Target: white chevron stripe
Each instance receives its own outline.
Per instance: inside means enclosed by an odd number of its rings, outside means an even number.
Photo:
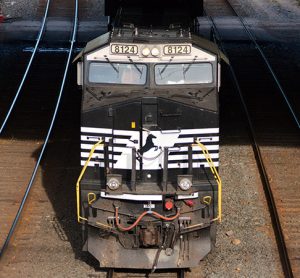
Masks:
[[[169,169],[184,168],[188,168],[188,163],[169,163],[168,166]],[[204,165],[205,169],[206,168],[210,167],[208,163],[194,162],[193,164],[193,168],[200,168],[201,165]],[[100,167],[104,167],[104,162],[96,162],[90,161],[88,164],[89,167],[94,167],[95,165],[99,165]],[[84,166],[86,161],[87,160],[81,160],[81,166]],[[219,166],[219,162],[214,162],[215,167],[217,167]],[[120,169],[125,169],[130,170],[127,168],[117,168]]]
[[[180,135],[185,134],[210,134],[219,133],[219,128],[202,128],[197,129],[184,129],[180,130]],[[170,132],[174,132],[177,130],[164,130],[163,132],[165,133]]]
[[[136,194],[118,194],[120,195],[112,194],[106,194],[105,192],[101,192],[101,197],[104,198],[120,199],[136,201],[159,201],[163,199],[163,196],[161,195],[154,195]],[[198,192],[196,192],[189,195],[178,195],[178,199],[193,199],[198,198]]]
[[[104,159],[104,154],[102,153],[94,153],[92,156],[92,158],[95,158]],[[87,158],[89,157],[89,153],[87,152],[81,152],[81,158]],[[115,158],[120,157],[120,155],[114,155],[114,159],[117,159]],[[109,154],[109,159],[112,159],[112,154]]]
[[[81,132],[90,133],[97,133],[112,134],[112,129],[102,128],[97,128],[85,127],[81,127]]]
[[[173,147],[168,150],[172,151],[181,152],[186,152],[188,151],[188,147]],[[81,144],[80,146],[82,150],[91,150],[94,144]],[[125,150],[126,150],[130,149],[126,147],[115,147],[113,148],[114,152],[121,152]],[[205,147],[209,150],[219,150],[219,145],[208,145]],[[194,145],[193,150],[197,151],[201,151],[202,150],[199,146],[195,146]],[[100,146],[96,149],[100,150],[103,150],[103,146]],[[109,147],[109,150],[112,150],[112,147]]]
[[[188,160],[188,155],[169,155],[168,160],[168,161],[177,160]],[[202,154],[193,154],[192,157],[194,159],[205,159],[205,156]],[[218,153],[214,153],[210,155],[212,159],[217,159],[219,158],[219,154]]]
[[[163,130],[162,134],[174,133],[178,133],[179,135],[188,134],[210,134],[219,133],[219,128],[200,128],[198,129],[183,129],[179,131],[180,130]],[[112,129],[103,128],[85,127],[81,127],[81,132],[89,133],[103,133],[112,134]],[[140,132],[138,131],[132,130],[134,131],[128,130],[114,130],[113,133],[119,135],[129,135],[133,133]]]
[[[169,163],[168,166],[169,169],[180,168],[188,168],[188,163]],[[193,164],[193,168],[200,168],[201,165],[204,165],[205,169],[206,168],[210,167],[208,163],[194,162]],[[217,167],[219,166],[219,162],[214,162],[214,166]]]
[[[213,142],[219,142],[219,136],[213,136],[211,137],[200,137],[200,142],[204,143]]]
[[[168,161],[178,160],[188,160],[188,155],[169,155]],[[91,158],[95,158],[104,159],[104,154],[102,153],[94,153]],[[205,159],[205,156],[202,154],[193,154],[193,160],[198,159]],[[87,158],[89,157],[89,153],[87,152],[81,152],[81,158]],[[217,159],[219,158],[219,154],[218,153],[214,153],[210,155],[212,159]],[[114,154],[114,159],[118,159],[122,156],[118,154],[119,155]],[[109,159],[112,159],[113,155],[111,154],[109,154]]]
[[[182,152],[186,152],[188,151],[188,147],[173,147],[168,149],[171,151]],[[206,148],[211,151],[213,150],[216,151],[214,150],[219,150],[219,145],[206,145]],[[198,146],[193,146],[192,150],[195,151],[202,151],[202,149]]]
[[[176,144],[189,143],[191,144],[194,143],[194,138],[192,137],[187,137],[185,138],[177,138],[176,140]],[[215,137],[214,136],[215,140],[208,140],[208,137],[205,137],[205,140],[201,140],[201,142],[217,142],[219,141],[219,137]],[[200,138],[202,138],[201,136]]]
[[[85,141],[98,142],[101,138],[101,136],[89,135],[81,135],[80,139],[82,140],[80,141]]]
[[[104,167],[104,162],[96,162],[90,161],[88,164],[89,167],[94,167],[95,165],[99,165],[100,167]],[[86,162],[86,160],[81,160],[81,166],[84,166]]]
[[[99,137],[91,135],[81,135],[81,141],[98,142],[100,139],[100,135]],[[209,142],[219,142],[219,137],[217,136],[213,136],[215,137],[200,137],[200,142],[204,143]],[[192,143],[194,142],[194,138],[177,138],[176,141],[177,144],[186,143]],[[114,138],[114,143],[117,144],[127,144],[130,142],[129,139],[118,138]],[[111,137],[113,136],[108,136]]]
[[[91,150],[91,148],[95,145],[93,144],[81,144],[80,147],[82,150]],[[95,149],[99,150],[102,150],[103,152],[103,146],[101,145],[102,146],[99,146]]]
[[[120,135],[133,136],[135,134],[139,134],[139,131],[133,130],[115,130],[113,131],[114,135]]]
[[[217,160],[219,159],[218,150],[219,152],[219,128],[209,128],[205,129],[190,129],[176,130],[152,131],[151,133],[156,137],[153,143],[163,148],[168,146],[170,151],[169,158],[168,168],[187,168],[189,163],[182,162],[188,160],[188,147],[171,147],[175,144],[190,144],[194,142],[194,136],[200,138],[200,141],[204,143],[209,151],[217,152],[211,154],[212,159]],[[114,144],[125,144],[121,147],[109,147],[108,150],[117,154],[109,154],[109,158],[112,159],[112,157],[117,161],[114,165],[116,169],[131,169],[132,161],[132,152],[131,147],[139,148],[139,143],[133,143],[132,141],[140,142],[140,131],[132,130],[116,130],[101,128],[82,127],[81,131],[85,133],[81,135],[81,165],[85,165],[85,161],[89,156],[89,152],[94,145],[99,139],[97,136],[98,133],[100,137],[104,137],[107,142],[112,136],[118,137],[126,135],[126,136],[130,136],[130,139],[118,138],[114,138]],[[201,167],[199,166],[204,164],[204,167],[209,167],[205,160],[202,150],[199,146],[193,146],[193,168]],[[160,156],[151,162],[144,160],[143,168],[151,170],[159,170],[163,162],[163,156]],[[104,159],[103,146],[99,146],[96,153],[93,154],[92,158]],[[89,161],[89,166],[99,165],[100,167],[104,167],[104,162]],[[149,152],[150,157],[156,157],[159,151],[152,148]],[[147,132],[143,130],[143,144],[145,144],[147,136]],[[203,160],[203,163],[194,161],[199,159]],[[185,138],[177,138],[181,135],[185,135]],[[215,162],[216,166],[218,166],[220,162]],[[139,163],[137,160],[137,166],[139,169]],[[173,152],[177,152],[177,154],[172,154]],[[213,134],[215,136],[209,136]]]

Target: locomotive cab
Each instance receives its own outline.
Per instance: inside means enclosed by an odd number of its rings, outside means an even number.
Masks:
[[[140,268],[145,269],[168,268],[186,268],[197,266],[200,260],[209,253],[214,244],[216,220],[220,220],[221,214],[220,193],[221,183],[217,170],[219,163],[219,114],[218,93],[220,85],[220,62],[222,55],[215,44],[181,29],[156,30],[135,28],[131,26],[110,32],[90,42],[78,56],[78,84],[82,86],[81,129],[81,164],[83,168],[77,183],[77,205],[78,221],[83,224],[84,248],[92,254],[100,263],[101,268]]]

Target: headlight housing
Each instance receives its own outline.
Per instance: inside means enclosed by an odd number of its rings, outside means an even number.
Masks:
[[[183,191],[189,191],[191,188],[193,183],[192,182],[192,175],[178,175],[177,180],[178,188]]]
[[[106,186],[107,184],[107,189],[111,191],[117,191],[122,189],[122,177],[121,175],[113,174],[108,174],[107,177],[107,181]]]

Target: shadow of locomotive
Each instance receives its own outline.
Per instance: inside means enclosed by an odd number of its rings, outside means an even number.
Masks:
[[[75,186],[80,170],[80,104],[81,96],[80,92],[76,86],[75,73],[75,67],[73,65],[69,74],[69,79],[66,85],[63,96],[61,106],[51,138],[44,154],[44,157],[41,163],[42,173],[42,184],[51,203],[54,210],[55,215],[52,220],[52,225],[58,236],[59,240],[70,242],[74,253],[75,258],[83,261],[96,269],[98,268],[98,262],[90,255],[86,252],[82,252],[81,225],[77,223],[76,208],[76,199]],[[41,150],[40,148],[32,155],[38,159]]]

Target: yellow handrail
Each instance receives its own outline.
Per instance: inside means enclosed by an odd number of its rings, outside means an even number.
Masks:
[[[82,217],[80,214],[80,182],[82,178],[91,159],[93,154],[97,147],[103,145],[103,140],[99,140],[95,145],[94,144],[90,151],[89,156],[84,165],[77,181],[76,186],[76,190],[77,208],[77,220],[80,224],[81,220],[83,220],[87,221],[87,218]]]
[[[192,144],[194,145],[198,145],[201,148],[206,160],[208,163],[211,171],[217,183],[218,187],[218,214],[217,218],[212,219],[212,221],[220,220],[218,221],[221,222],[222,216],[222,183],[221,179],[213,162],[209,153],[208,149],[198,140],[196,140],[196,144]]]

